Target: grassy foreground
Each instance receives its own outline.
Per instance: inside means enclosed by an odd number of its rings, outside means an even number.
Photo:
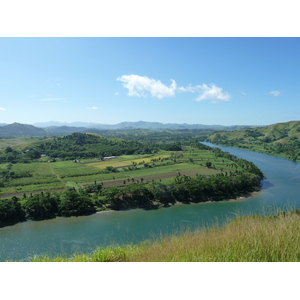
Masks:
[[[115,246],[99,248],[90,254],[75,254],[71,257],[63,256],[52,258],[45,256],[38,258],[33,258],[32,261],[39,262],[153,262],[296,262],[300,261],[300,222],[299,211],[286,213],[280,213],[274,216],[269,217],[256,215],[239,218],[220,228],[211,229],[207,230],[202,228],[192,232],[188,231],[178,236],[163,237],[153,242],[145,242],[138,245]]]

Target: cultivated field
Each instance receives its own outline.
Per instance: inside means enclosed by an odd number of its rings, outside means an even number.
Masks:
[[[41,191],[62,189],[66,187],[67,183],[73,182],[81,186],[85,186],[96,182],[101,183],[105,186],[123,186],[131,182],[163,181],[167,181],[177,176],[181,176],[185,175],[189,176],[204,175],[209,176],[224,172],[229,172],[240,168],[231,161],[223,158],[218,158],[208,150],[203,150],[187,148],[183,151],[163,151],[150,155],[125,155],[104,161],[100,161],[96,159],[86,159],[79,162],[67,161],[63,161],[49,162],[45,157],[38,162],[30,163],[20,163],[12,164],[9,171],[11,176],[0,189],[0,197],[5,198],[13,195]],[[6,172],[8,164],[0,164],[0,173]],[[211,166],[207,167],[207,162],[211,162]]]

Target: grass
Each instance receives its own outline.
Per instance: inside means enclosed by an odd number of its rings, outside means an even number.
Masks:
[[[0,138],[0,151],[2,151],[9,146],[15,149],[19,149],[20,147],[23,148],[31,144],[31,143],[39,140],[39,138],[27,137],[21,137],[7,138],[4,137]]]
[[[274,216],[259,216],[257,215],[238,218],[223,227],[210,229],[202,228],[192,232],[188,230],[179,235],[168,236],[152,241],[142,243],[138,245],[114,246],[96,249],[93,253],[87,254],[75,254],[72,256],[59,256],[52,258],[46,255],[38,258],[33,256],[32,261],[39,262],[59,261],[86,262],[296,262],[300,261],[300,223],[299,215],[294,212],[290,212],[286,214],[280,213]]]

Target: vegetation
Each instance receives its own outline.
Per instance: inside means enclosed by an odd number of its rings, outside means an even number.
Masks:
[[[27,163],[38,160],[42,157],[47,157],[54,162],[58,158],[65,160],[70,160],[94,157],[100,158],[113,155],[148,154],[156,151],[145,145],[136,141],[128,141],[120,139],[109,139],[93,134],[72,133],[74,134],[68,136],[48,139],[35,142],[22,149],[18,150],[14,149],[9,146],[1,153],[0,158],[1,163],[9,162],[14,163]]]
[[[282,157],[296,161],[300,161],[300,121],[290,121],[292,122],[280,123],[264,127],[227,132],[216,132],[208,135],[206,138],[202,139],[219,145],[242,148]]]
[[[40,262],[60,261],[87,262],[300,262],[300,234],[299,211],[286,213],[279,213],[274,216],[260,216],[256,215],[238,218],[223,227],[210,229],[202,228],[192,232],[187,231],[179,235],[161,237],[160,239],[144,242],[138,245],[114,246],[96,249],[93,253],[81,254],[75,254],[69,257],[65,256],[50,257],[46,255],[39,257],[33,257],[31,261]]]
[[[38,220],[62,216],[74,216],[88,214],[107,209],[119,210],[137,208],[152,209],[172,205],[177,202],[186,203],[196,203],[208,201],[219,201],[247,195],[260,188],[260,182],[263,176],[260,170],[250,162],[236,157],[217,148],[211,148],[197,142],[188,143],[184,146],[180,143],[172,143],[168,144],[175,151],[157,150],[153,149],[151,154],[140,154],[141,149],[152,149],[146,145],[141,145],[134,141],[128,142],[111,140],[94,135],[74,134],[66,137],[51,140],[48,145],[44,142],[34,143],[34,148],[43,147],[47,150],[58,144],[58,148],[70,149],[76,145],[88,148],[92,153],[97,146],[96,139],[101,147],[126,145],[121,151],[132,151],[130,147],[141,146],[132,154],[101,160],[93,158],[71,161],[45,161],[41,158],[35,162],[27,163],[6,163],[1,165],[0,171],[2,175],[1,188],[2,195],[7,196],[3,200],[2,215],[13,216],[11,220],[7,217],[0,219],[0,226],[4,226],[8,223],[22,221],[26,219]],[[22,213],[16,215],[14,206],[10,207],[11,199],[7,198],[10,192],[15,192],[13,203],[17,202],[20,207]],[[87,151],[78,151],[79,155]],[[32,192],[43,190],[37,194]]]

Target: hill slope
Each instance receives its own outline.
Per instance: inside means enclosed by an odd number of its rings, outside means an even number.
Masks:
[[[229,132],[216,132],[208,136],[207,141],[217,144],[227,146],[249,149],[255,151],[261,152],[283,157],[294,160],[300,159],[300,121],[292,121],[284,123],[277,123],[269,126],[250,129],[246,129]]]
[[[200,228],[194,232],[188,231],[178,236],[165,237],[155,241],[145,242],[139,245],[117,246],[113,246],[104,248],[99,248],[90,254],[76,254],[68,258],[64,256],[52,258],[46,256],[39,258],[33,258],[33,261],[63,261],[86,262],[200,262],[299,262],[300,250],[299,246],[300,240],[299,229],[300,231],[299,211],[295,212],[283,213],[268,217],[255,215],[236,219],[227,225],[221,228],[207,230],[204,228]]]

